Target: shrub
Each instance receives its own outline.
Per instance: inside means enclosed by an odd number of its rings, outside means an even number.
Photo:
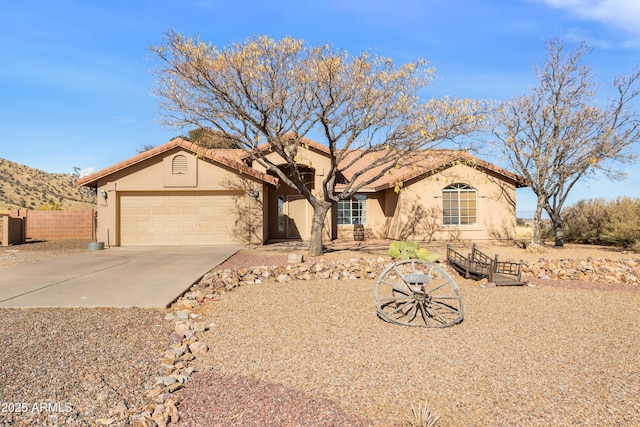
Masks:
[[[550,220],[544,220],[542,223],[541,227],[540,232],[541,239],[546,240],[553,239],[555,238],[555,234],[553,224]]]
[[[564,235],[566,241],[580,243],[601,244],[603,241],[603,235],[605,227],[609,219],[609,213],[605,199],[592,199],[590,200],[582,200],[575,204],[565,209],[563,216],[564,222]]]
[[[49,201],[49,202],[42,205],[37,209],[40,210],[60,210],[62,209],[60,203],[52,202],[54,201]]]
[[[626,248],[632,248],[636,243],[640,242],[640,199],[632,199],[627,197],[623,197],[609,203],[609,220],[604,230],[603,237],[604,242],[611,245],[622,246]]]
[[[617,246],[640,251],[640,199],[633,199],[626,197],[622,197],[608,202],[603,199],[583,200],[565,209],[563,214],[565,238],[567,242],[571,242]]]
[[[420,248],[420,243],[417,241],[401,240],[403,241],[396,241],[392,242],[389,248],[388,253],[392,258],[405,260],[408,259],[421,259],[430,262],[435,262],[439,257],[439,255],[435,253],[431,253],[425,248]]]

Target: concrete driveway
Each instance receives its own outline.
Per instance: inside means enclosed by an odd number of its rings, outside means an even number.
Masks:
[[[166,307],[207,272],[237,252],[241,247],[221,246],[175,247],[118,247],[68,256],[40,263],[21,265],[0,269],[0,307]]]

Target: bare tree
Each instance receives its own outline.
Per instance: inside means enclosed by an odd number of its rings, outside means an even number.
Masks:
[[[548,213],[554,226],[555,246],[564,246],[562,209],[569,193],[577,183],[599,171],[612,179],[621,180],[627,175],[615,167],[633,161],[636,157],[632,145],[640,139],[640,117],[632,108],[632,102],[639,94],[640,69],[631,74],[615,78],[613,82],[615,94],[604,109],[597,106],[596,88],[591,76],[591,68],[581,62],[593,50],[583,42],[575,51],[566,52],[565,43],[557,38],[545,43],[547,53],[545,61],[541,68],[533,67],[539,84],[528,94],[505,103],[498,110],[495,116],[494,134],[501,143],[502,150],[516,172],[523,176],[537,197],[537,203],[534,219],[533,244],[539,244],[543,210]]]
[[[157,79],[155,90],[165,122],[170,125],[208,127],[247,151],[253,160],[275,175],[285,184],[298,190],[313,207],[310,254],[322,254],[322,231],[327,213],[334,203],[350,197],[360,189],[402,164],[412,155],[414,160],[422,150],[443,140],[472,132],[481,118],[477,110],[485,107],[483,103],[450,98],[421,101],[418,92],[433,81],[435,70],[420,60],[396,67],[391,59],[369,55],[368,51],[352,57],[345,51],[329,46],[306,46],[303,41],[290,38],[275,41],[263,35],[219,49],[210,44],[169,31],[161,44],[150,48],[161,64],[155,72]],[[310,188],[304,169],[297,162],[300,148],[308,145],[310,134],[328,149],[331,167],[325,174],[321,188]],[[365,157],[370,160],[366,167],[355,172],[343,190],[336,192],[335,187],[343,173]],[[258,147],[265,143],[280,158],[276,160]]]

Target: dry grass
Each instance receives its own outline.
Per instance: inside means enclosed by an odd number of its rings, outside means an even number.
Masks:
[[[440,416],[432,412],[427,401],[423,403],[418,404],[417,408],[413,405],[411,405],[411,414],[405,419],[404,423],[404,427],[436,427],[439,420]]]
[[[533,236],[533,228],[530,226],[517,226],[516,229],[516,238],[521,239],[531,239]]]
[[[76,183],[76,178],[71,174],[55,174],[49,173],[0,158],[0,212],[20,208],[36,209],[51,202],[59,204],[61,209],[89,209],[95,206],[95,197],[87,189],[78,187]]]

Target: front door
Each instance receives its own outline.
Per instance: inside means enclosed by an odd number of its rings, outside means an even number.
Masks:
[[[291,196],[287,196],[288,213],[287,222],[287,238],[307,238],[307,207],[308,203],[303,196],[295,195]]]

